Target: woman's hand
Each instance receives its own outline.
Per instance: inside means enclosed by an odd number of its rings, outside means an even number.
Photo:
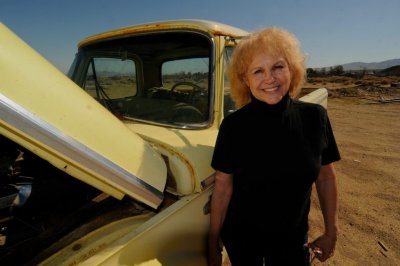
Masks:
[[[314,254],[316,258],[322,262],[326,261],[329,258],[333,256],[335,249],[337,239],[336,235],[334,236],[329,236],[325,234],[308,244],[308,247],[311,249]]]
[[[322,166],[316,182],[316,187],[323,216],[325,229],[324,234],[308,245],[313,251],[315,255],[320,261],[324,261],[333,255],[339,230],[338,221],[338,193],[337,189],[336,176],[333,164],[332,163],[327,165]]]

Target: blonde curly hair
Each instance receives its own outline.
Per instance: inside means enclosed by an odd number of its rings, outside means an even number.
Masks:
[[[291,81],[289,89],[289,95],[293,98],[299,94],[304,81],[306,77],[305,57],[300,47],[300,44],[296,37],[291,33],[279,27],[268,27],[259,31],[252,33],[238,44],[233,53],[232,58],[228,67],[228,76],[231,86],[231,96],[234,101],[237,108],[240,108],[251,101],[251,93],[249,88],[244,81],[246,73],[255,53],[263,52],[275,56],[283,56],[288,63],[291,75]]]

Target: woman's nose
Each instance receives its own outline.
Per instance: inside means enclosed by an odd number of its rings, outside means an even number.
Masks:
[[[276,80],[275,79],[273,73],[270,71],[265,71],[263,77],[264,82],[269,83],[267,84],[272,83]]]

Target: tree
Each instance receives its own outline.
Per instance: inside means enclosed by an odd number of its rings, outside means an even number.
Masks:
[[[307,68],[306,72],[307,70],[307,76],[311,77],[315,77],[317,73],[313,68]]]
[[[332,68],[331,66],[329,73],[331,75],[333,75],[340,76],[344,74],[344,69],[342,65],[338,65]]]

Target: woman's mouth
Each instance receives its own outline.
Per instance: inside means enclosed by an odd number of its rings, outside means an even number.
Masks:
[[[262,89],[262,91],[267,92],[273,92],[278,90],[279,88],[279,86],[274,86],[276,87]]]

